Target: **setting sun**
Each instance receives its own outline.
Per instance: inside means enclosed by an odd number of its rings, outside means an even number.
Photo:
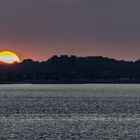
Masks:
[[[20,62],[20,60],[18,56],[14,53],[9,51],[2,51],[4,52],[0,52],[0,62],[7,63],[7,64],[11,64],[15,62]]]

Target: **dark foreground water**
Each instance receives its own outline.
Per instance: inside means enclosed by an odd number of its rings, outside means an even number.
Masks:
[[[140,140],[140,85],[95,85],[90,85],[0,85],[0,140]]]

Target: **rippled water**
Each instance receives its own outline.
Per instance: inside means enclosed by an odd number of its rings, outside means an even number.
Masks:
[[[140,139],[140,85],[124,85],[126,84],[118,85],[105,84],[75,85],[27,85],[0,85],[0,140],[135,140]]]

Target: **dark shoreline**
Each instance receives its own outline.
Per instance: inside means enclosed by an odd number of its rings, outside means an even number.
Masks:
[[[140,80],[128,80],[130,79],[124,80],[117,79],[113,80],[110,80],[98,79],[96,80],[32,80],[16,81],[0,81],[0,84],[140,84]]]
[[[11,65],[7,65],[3,64],[0,65],[0,83],[2,84],[11,83],[19,84],[17,83],[34,84],[89,84],[94,84],[98,83],[102,84],[121,83],[119,84],[128,83],[140,83],[140,61],[131,62],[125,61],[120,61],[113,59],[103,57],[99,56],[94,56],[80,57],[63,55],[61,56],[54,56],[49,59],[46,61],[42,62],[34,61],[30,59],[24,60],[23,62]]]

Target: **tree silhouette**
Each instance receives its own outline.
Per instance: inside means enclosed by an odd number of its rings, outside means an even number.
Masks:
[[[46,82],[50,80],[54,80],[59,83],[64,82],[64,83],[69,81],[74,82],[74,81],[81,82],[140,82],[140,61],[138,60],[134,62],[124,61],[119,61],[105,57],[99,56],[91,56],[83,57],[69,56],[65,55],[57,56],[55,55],[46,61],[40,62],[29,59],[23,60],[23,62],[21,63],[16,63],[9,65],[2,63],[0,63],[0,82],[30,82],[34,82],[38,81],[42,82]]]

